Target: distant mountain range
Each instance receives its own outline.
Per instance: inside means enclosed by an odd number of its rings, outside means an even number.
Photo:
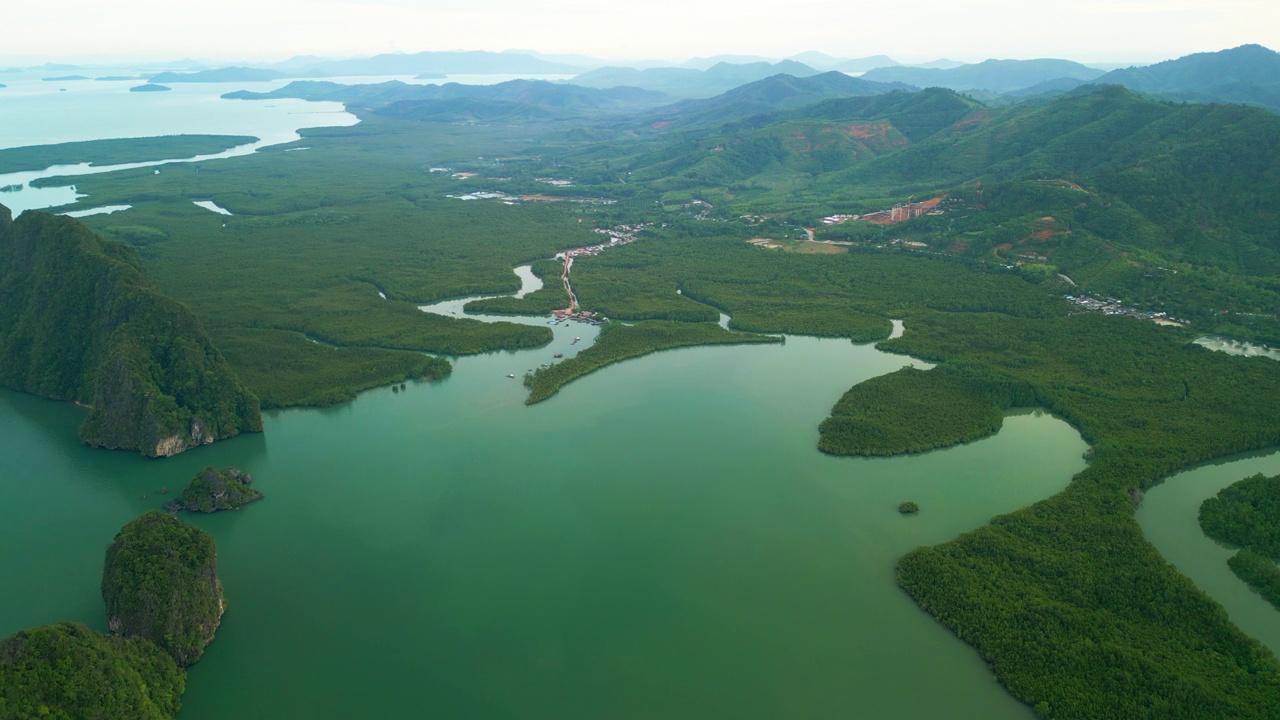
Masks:
[[[1099,77],[1095,83],[1122,85],[1134,90],[1195,102],[1224,102],[1254,105],[1280,112],[1280,53],[1258,45],[1245,45],[1236,48],[1217,52],[1195,54],[1149,66],[1116,70]]]
[[[792,95],[810,102],[855,91],[851,88],[832,90],[840,80],[829,77],[816,97],[793,81],[832,72],[861,74],[860,79],[888,87],[862,86],[856,92],[876,94],[897,87],[942,87],[966,93],[989,104],[1000,105],[1061,95],[1084,85],[1117,84],[1142,93],[1186,101],[1248,104],[1280,112],[1280,54],[1259,45],[1246,45],[1232,49],[1191,55],[1144,67],[1130,67],[1108,71],[1063,59],[989,60],[967,65],[944,59],[908,67],[884,55],[850,59],[809,51],[776,63],[756,56],[728,55],[692,59],[678,66],[656,66],[651,62],[636,63],[634,67],[598,66],[604,62],[582,55],[545,55],[530,51],[427,52],[344,59],[299,56],[267,67],[238,66],[156,74],[146,78],[154,83],[259,82],[289,78],[410,75],[423,80],[461,74],[573,74],[572,84],[595,89],[630,87],[664,94],[677,100],[712,99],[732,117],[743,117],[747,106],[762,112],[779,109],[774,100],[785,104]],[[388,104],[401,101],[457,99],[464,96],[498,100],[503,98],[455,92],[447,97],[420,97],[413,89],[383,84],[349,92],[312,86],[304,92],[326,92],[345,102]],[[722,94],[775,76],[789,76],[776,99],[760,102],[747,99],[753,91],[717,99]],[[506,116],[513,108],[471,103],[479,117]],[[624,106],[634,109],[655,107],[655,96],[645,96],[644,101]],[[76,81],[87,76],[59,75],[49,81]],[[680,106],[681,118],[692,117],[694,106]],[[38,70],[73,69],[71,65],[44,65]],[[595,112],[611,104],[580,106]],[[440,108],[446,118],[454,111]],[[739,110],[726,109],[737,102]]]
[[[818,52],[809,51],[788,58],[823,71],[835,70],[852,73],[859,73],[882,67],[895,67],[901,64],[886,55],[879,55],[861,58],[838,58]]]
[[[1019,91],[1042,82],[1066,78],[1083,81],[1095,80],[1103,75],[1103,71],[1072,61],[1053,59],[1019,60],[993,60],[947,69],[900,67],[889,67],[870,70],[863,75],[863,79],[881,82],[900,82],[919,87],[943,87],[959,91],[978,90],[1000,93]]]
[[[287,73],[293,77],[330,77],[384,75],[417,75],[425,73],[459,74],[577,74],[588,68],[543,59],[522,53],[500,53],[481,51],[438,52],[429,51],[410,54],[383,54],[372,57],[339,60],[315,58],[295,58],[272,67]]]
[[[683,129],[716,125],[765,113],[796,108],[832,98],[872,96],[907,87],[900,84],[875,83],[838,72],[828,72],[801,78],[780,74],[745,84],[711,98],[687,99],[672,104],[667,94],[632,87],[596,88],[534,80],[517,80],[491,85],[416,85],[395,81],[365,85],[351,85],[322,81],[296,81],[271,92],[236,91],[222,96],[231,99],[297,98],[306,100],[343,102],[356,111],[362,109],[382,115],[426,121],[532,122],[615,116],[628,127],[652,129]]]
[[[454,83],[439,85],[415,85],[396,81],[367,85],[350,85],[319,81],[296,81],[275,91],[264,93],[241,91],[223,95],[230,99],[257,99],[290,98],[342,102],[353,108],[364,108],[384,115],[424,121],[472,121],[495,122],[537,121],[631,113],[651,109],[669,101],[666,95],[636,88],[599,89],[535,80],[515,80],[492,85],[465,85]]]
[[[598,88],[606,88],[627,86],[662,92],[678,98],[702,98],[714,96],[745,84],[780,74],[804,77],[819,74],[818,70],[796,61],[787,60],[778,63],[758,62],[746,64],[719,63],[704,70],[671,67],[642,69],[623,67],[605,67],[582,74],[570,80],[573,84]]]

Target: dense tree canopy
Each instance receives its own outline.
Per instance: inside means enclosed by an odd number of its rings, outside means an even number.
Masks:
[[[185,673],[171,657],[154,644],[141,638],[124,638],[100,635],[77,623],[62,623],[19,632],[0,643],[0,719],[48,718],[59,720],[117,720],[123,718],[143,720],[171,720],[177,713],[185,684]]]
[[[156,510],[146,513],[124,526],[107,550],[102,581],[102,591],[110,631],[126,637],[141,637],[156,643],[184,667],[197,661],[217,630],[224,608],[222,588],[217,575],[215,542],[211,535],[162,511]]]

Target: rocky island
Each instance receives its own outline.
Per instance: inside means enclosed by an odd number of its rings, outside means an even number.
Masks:
[[[60,717],[65,718],[137,718],[143,720],[166,720],[176,715],[185,685],[185,673],[172,658],[153,643],[139,638],[125,638],[100,635],[80,623],[65,622],[21,631],[0,642],[0,718]]]
[[[153,83],[146,83],[146,84],[135,86],[129,89],[129,92],[158,92],[171,91],[172,88],[167,86]]]
[[[159,510],[146,513],[124,526],[106,552],[102,584],[108,627],[112,633],[128,638],[137,637],[152,641],[172,656],[179,666],[186,667],[199,660],[205,648],[213,639],[225,607],[221,583],[217,577],[216,546],[213,537],[196,527]]]
[[[211,467],[207,467],[194,476],[180,497],[164,504],[165,509],[172,511],[185,510],[196,512],[210,513],[220,510],[231,510],[262,498],[264,494],[248,485],[252,482],[252,476],[231,466],[218,471]]]
[[[0,386],[52,399],[73,401],[89,409],[79,433],[82,441],[98,447],[137,450],[147,456],[168,456],[244,432],[262,431],[259,399],[241,383],[189,309],[158,290],[135,251],[123,243],[104,240],[75,219],[29,210],[13,221],[9,210],[0,205]]]

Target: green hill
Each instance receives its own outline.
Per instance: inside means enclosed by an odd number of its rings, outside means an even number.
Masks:
[[[665,67],[641,69],[625,67],[603,67],[578,76],[569,82],[587,87],[608,88],[627,86],[662,92],[679,98],[695,98],[708,97],[723,93],[742,85],[780,74],[786,74],[796,77],[806,77],[818,74],[818,71],[801,62],[789,60],[776,63],[761,62],[736,64],[721,62],[705,70],[690,68]]]
[[[1096,82],[1122,85],[1134,90],[1195,102],[1224,102],[1254,105],[1280,113],[1280,54],[1260,45],[1244,45],[1239,47],[1216,52],[1194,54],[1149,66],[1115,70],[1099,78]]]
[[[866,96],[876,95],[903,88],[902,84],[892,84],[872,82],[833,71],[805,77],[779,74],[740,86],[712,98],[684,100],[642,116],[636,123],[669,132],[677,129],[708,128],[728,122],[775,111],[798,108],[831,98]]]
[[[1239,106],[1171,104],[1144,99],[1120,87],[1085,88],[1042,106],[1015,108],[991,115],[984,122],[857,169],[839,181],[915,182],[930,176],[939,185],[1063,179],[1087,191],[1073,195],[1074,202],[1025,197],[1013,204],[986,192],[983,201],[988,211],[1003,212],[1009,220],[1015,210],[1045,214],[1061,209],[1090,227],[1083,214],[1070,211],[1093,192],[1106,196],[1102,202],[1122,202],[1131,219],[1146,228],[1122,227],[1117,208],[1107,227],[1092,224],[1094,234],[1172,258],[1256,276],[1268,276],[1280,271],[1280,144],[1280,119],[1269,113]]]
[[[189,310],[159,291],[130,247],[102,239],[74,219],[29,210],[11,223],[9,211],[0,206],[0,385],[53,399],[73,401],[90,407],[81,429],[81,440],[95,446],[138,450],[146,456],[167,456],[205,443],[262,428],[258,400],[238,380]]]
[[[1240,106],[1161,102],[1117,86],[1086,86],[1049,100],[994,109],[943,88],[833,99],[708,125],[695,124],[643,134],[629,146],[614,142],[576,151],[560,160],[576,168],[577,177],[618,182],[616,192],[634,195],[638,185],[669,209],[696,199],[710,204],[722,220],[771,214],[811,228],[829,214],[863,214],[914,199],[950,198],[936,214],[889,226],[855,221],[817,230],[817,239],[875,245],[897,237],[921,244],[930,251],[981,262],[1036,265],[1044,278],[1066,273],[1078,292],[1094,292],[1194,321],[1203,330],[1268,341],[1280,338],[1280,284],[1280,142],[1280,118],[1264,110]],[[740,89],[710,101],[688,101],[712,119]],[[814,82],[777,77],[763,82]]]

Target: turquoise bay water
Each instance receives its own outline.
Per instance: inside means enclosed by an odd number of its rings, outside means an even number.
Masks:
[[[527,408],[517,374],[566,346],[585,326],[558,326],[555,345],[538,350],[461,359],[445,381],[369,392],[346,406],[271,414],[264,434],[224,441],[162,462],[81,447],[74,440],[78,409],[21,395],[0,392],[0,454],[17,460],[0,489],[0,546],[23,550],[0,555],[0,634],[67,618],[104,626],[98,588],[103,550],[121,524],[162,502],[161,486],[176,490],[203,465],[235,465],[252,473],[267,499],[237,512],[189,518],[216,535],[228,610],[216,641],[190,674],[182,718],[368,717],[681,718],[977,717],[1026,719],[1031,713],[1004,693],[975,653],[920,611],[893,583],[894,560],[915,546],[942,541],[1058,491],[1081,466],[1084,443],[1066,424],[1040,412],[1010,416],[998,436],[947,451],[893,459],[832,458],[816,452],[816,426],[847,387],[911,361],[845,342],[792,337],[783,346],[698,348],[667,352],[618,365],[574,382],[549,402]],[[909,498],[923,507],[918,517],[900,517],[895,506]]]

